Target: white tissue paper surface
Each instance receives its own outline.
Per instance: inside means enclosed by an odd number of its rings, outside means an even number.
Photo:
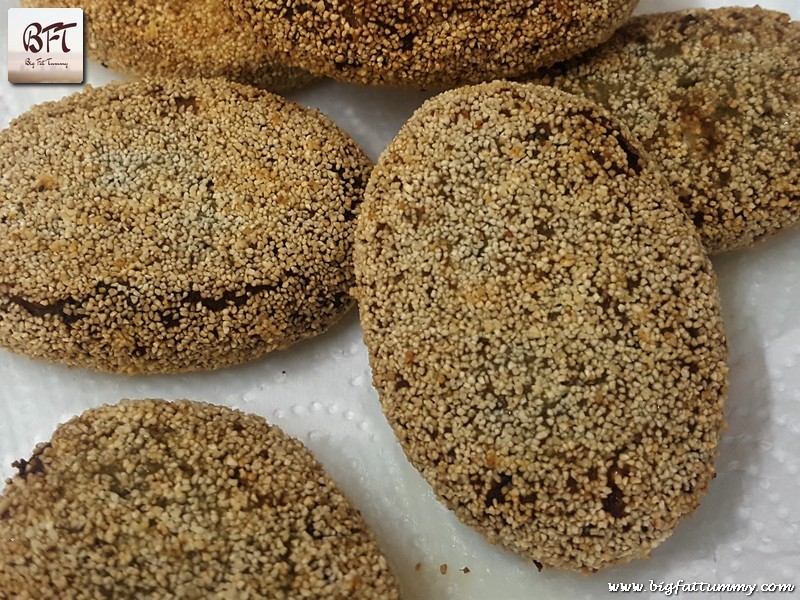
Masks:
[[[727,411],[728,428],[724,435],[717,465],[718,474],[701,505],[650,558],[588,576],[546,569],[539,573],[534,565],[489,544],[437,502],[431,489],[406,459],[380,409],[355,309],[325,334],[246,365],[213,372],[170,376],[114,376],[27,359],[0,349],[0,479],[13,476],[12,461],[28,456],[36,443],[47,440],[57,425],[90,408],[126,397],[186,398],[231,406],[260,415],[306,443],[364,515],[401,582],[404,600],[471,600],[576,599],[613,596],[609,584],[640,583],[645,589],[633,597],[663,597],[671,584],[800,584],[800,229],[796,228],[752,248],[714,258],[730,345],[730,395]],[[291,97],[301,104],[318,107],[347,130],[375,161],[405,120],[431,94],[391,89],[372,89],[323,81]],[[81,85],[12,85],[0,80],[0,128],[33,104],[77,91]],[[696,6],[715,7],[725,2],[643,0],[637,12],[652,12]],[[122,77],[88,60],[86,82],[96,86]],[[760,6],[785,11],[800,20],[800,0],[764,0]],[[719,598],[745,597],[738,593],[703,592],[680,587],[680,596]],[[7,8],[17,4],[2,0],[2,65],[6,65]]]

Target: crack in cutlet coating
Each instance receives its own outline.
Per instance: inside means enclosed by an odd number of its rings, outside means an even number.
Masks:
[[[0,161],[4,166],[0,196],[0,343],[18,353],[94,369],[130,373],[212,369],[245,361],[319,333],[340,318],[352,303],[348,293],[353,281],[351,250],[356,216],[371,163],[353,141],[328,118],[262,90],[217,79],[153,80],[110,84],[35,107],[0,133]]]
[[[356,294],[376,385],[386,414],[408,456],[448,507],[491,540],[545,566],[591,571],[644,556],[672,533],[679,520],[694,511],[712,478],[727,389],[727,350],[714,274],[699,239],[663,177],[625,127],[592,102],[547,87],[497,82],[440,94],[417,111],[380,158],[369,181],[355,236]]]
[[[115,0],[22,0],[22,6],[46,8],[75,7],[84,11],[88,55],[113,70],[131,75],[174,77],[223,77],[236,82],[253,85],[279,93],[287,93],[309,84],[314,78],[307,71],[287,66],[271,60],[254,32],[237,24],[227,6],[220,0],[137,0],[122,2]]]
[[[270,52],[277,60],[346,82],[425,88],[439,88],[520,75],[567,58],[601,43],[629,17],[638,0],[556,0],[496,2],[492,0],[443,0],[415,2],[404,0],[378,0],[370,2],[354,2],[339,0],[311,3],[301,0],[278,2],[271,0],[225,0],[233,9],[234,14],[244,25],[258,30]]]
[[[713,253],[751,246],[759,240],[800,222],[800,23],[783,13],[757,8],[734,7],[711,10],[696,9],[636,17],[618,31],[604,46],[535,76],[533,81],[554,85],[569,92],[582,94],[604,105],[628,125],[655,160],[675,188],[685,210],[699,230],[707,250]]]
[[[223,407],[189,401],[127,400],[90,410],[57,428],[49,443],[38,445],[30,459],[16,462],[19,474],[8,481],[0,500],[0,596],[22,600],[45,597],[72,600],[107,598],[164,599],[168,598],[281,599],[399,599],[398,585],[365,521],[305,447],[259,417]]]

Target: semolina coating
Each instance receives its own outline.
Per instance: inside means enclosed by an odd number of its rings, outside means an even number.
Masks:
[[[384,409],[405,452],[448,508],[487,538],[543,566],[591,572],[646,556],[697,506],[715,472],[714,465],[727,391],[727,350],[713,270],[695,230],[680,209],[670,187],[629,131],[596,103],[551,88],[503,81],[452,90],[430,99],[413,116],[381,156],[370,178],[355,235],[356,294],[375,384]]]
[[[86,600],[101,598],[270,599],[399,599],[398,585],[363,518],[305,447],[259,417],[228,408],[190,401],[127,400],[90,410],[57,428],[50,441],[37,446],[30,459],[13,463],[20,473],[8,481],[0,500],[0,598]]]
[[[601,47],[534,76],[532,80],[583,95],[607,107],[630,128],[658,164],[675,189],[684,208],[699,231],[707,251],[714,253],[751,246],[763,238],[800,222],[800,23],[783,13],[760,8],[730,7],[711,10],[696,9],[635,17]]]
[[[352,306],[349,290],[353,283],[352,248],[355,220],[371,164],[359,147],[327,117],[262,90],[218,79],[152,80],[115,83],[34,107],[0,133],[0,164],[4,165],[0,194],[0,344],[20,354],[103,371],[137,373],[208,370],[244,362],[324,331]]]
[[[286,66],[271,60],[254,32],[238,25],[223,0],[137,0],[122,2],[114,0],[20,0],[23,6],[45,8],[83,8],[87,39],[86,48],[89,56],[116,71],[135,76],[190,77],[220,77],[285,94],[308,84],[314,79],[307,71]]]
[[[629,17],[638,0],[555,0],[496,2],[492,0],[377,0],[373,1],[327,0],[323,2],[259,0],[226,0],[241,23],[259,32],[270,53],[277,61],[306,69],[313,73],[352,83],[420,88],[441,88],[521,75],[567,58],[603,42]]]

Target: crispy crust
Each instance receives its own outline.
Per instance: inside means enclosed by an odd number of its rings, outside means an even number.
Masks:
[[[190,77],[221,77],[281,93],[286,93],[306,85],[314,79],[307,71],[286,66],[269,59],[256,34],[239,26],[221,0],[138,0],[122,2],[117,0],[20,0],[24,7],[75,7],[84,9],[88,56],[116,71],[137,76]]]
[[[38,446],[29,460],[15,462],[19,472],[0,497],[0,592],[21,600],[46,597],[68,600],[108,598],[297,598],[399,599],[397,583],[362,517],[304,446],[261,418],[222,407],[188,401],[128,400],[91,410],[59,427],[49,443]]]
[[[113,84],[35,107],[0,133],[0,161],[5,168],[0,193],[0,343],[21,354],[102,370],[130,373],[211,369],[243,362],[325,330],[352,305],[348,292],[353,281],[351,250],[354,221],[372,163],[343,131],[315,110],[301,108],[267,92],[221,80],[148,80]]]
[[[718,252],[750,246],[760,239],[800,222],[800,22],[791,22],[788,14],[756,8],[735,7],[712,10],[697,9],[636,17],[603,46],[532,79],[583,95],[603,104],[628,125],[658,163],[678,193],[685,210],[699,230],[708,252]]]
[[[311,3],[304,0],[225,0],[233,7],[234,15],[246,26],[260,31],[271,53],[277,60],[343,81],[366,84],[383,84],[427,88],[445,87],[519,75],[564,59],[601,43],[629,16],[638,0],[544,0],[534,3],[517,0],[498,2],[491,0],[440,0],[409,3],[404,0],[349,1],[339,0]]]
[[[593,103],[548,87],[497,82],[441,93],[418,110],[381,157],[371,176],[355,235],[356,292],[375,382],[386,414],[408,456],[449,508],[488,538],[545,566],[592,571],[643,556],[671,534],[678,521],[694,510],[712,477],[727,388],[726,344],[713,272],[697,235],[681,211],[670,188],[626,128]]]

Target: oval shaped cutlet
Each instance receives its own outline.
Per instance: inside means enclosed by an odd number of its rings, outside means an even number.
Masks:
[[[271,0],[225,0],[233,9],[234,15],[248,28],[257,28],[271,53],[278,61],[305,68],[314,73],[351,83],[389,85],[423,88],[439,88],[520,75],[567,58],[601,43],[630,16],[637,0],[556,0],[495,2],[491,0],[441,0],[410,3],[404,0],[379,0],[371,2],[328,1],[316,4],[297,0],[278,2]]]
[[[631,128],[675,188],[687,213],[698,229],[707,251],[714,253],[751,246],[759,240],[800,222],[800,24],[782,13],[759,8],[731,7],[712,10],[696,9],[635,17],[602,46],[534,77],[533,81],[557,86],[565,91],[581,94],[604,105]]]
[[[49,443],[38,445],[30,459],[15,462],[20,474],[9,480],[0,500],[0,590],[20,600],[45,597],[69,600],[107,598],[310,598],[399,599],[398,585],[360,513],[330,479],[308,449],[261,418],[223,407],[189,401],[125,400],[116,405],[92,409],[58,427]]]
[[[353,281],[351,250],[355,218],[371,164],[354,142],[325,116],[260,90],[224,81],[194,79],[126,82],[86,91],[35,107],[0,133],[0,161],[5,167],[0,184],[0,343],[18,353],[106,371],[130,373],[213,369],[246,361],[319,333],[341,317],[352,303],[348,293]]]
[[[308,84],[314,79],[307,71],[286,66],[269,59],[256,33],[238,25],[222,0],[137,0],[122,2],[111,0],[20,0],[23,6],[45,8],[77,7],[84,11],[88,55],[107,67],[128,75],[175,78],[188,77],[219,77],[285,94]]]
[[[430,483],[442,502],[489,539],[546,566],[593,571],[643,556],[671,534],[680,519],[693,512],[712,477],[727,388],[726,346],[713,270],[697,236],[664,179],[625,127],[592,102],[547,87],[497,82],[445,92],[423,105],[384,152],[373,170],[356,230],[356,293],[375,382],[384,410],[410,460]]]

